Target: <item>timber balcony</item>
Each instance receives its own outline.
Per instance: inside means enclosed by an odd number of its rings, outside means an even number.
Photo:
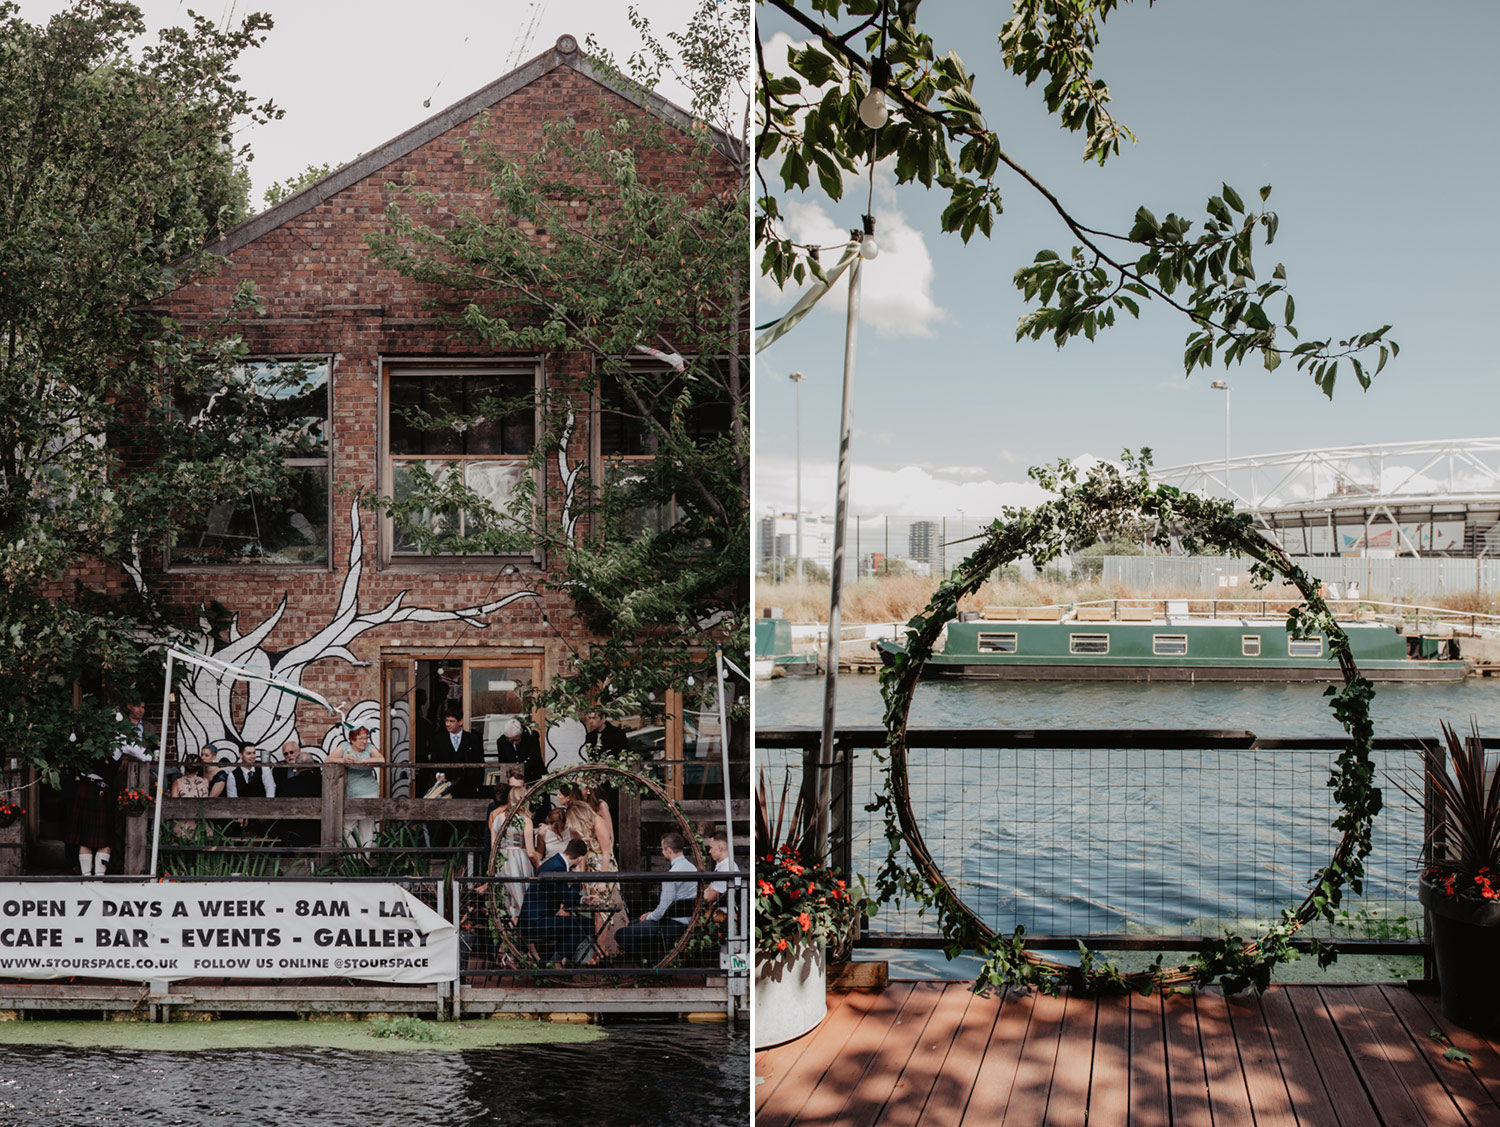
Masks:
[[[975,959],[946,964],[931,913],[884,905],[854,942],[855,961],[891,962],[888,986],[850,990],[848,982],[883,982],[880,974],[830,974],[829,1014],[811,1033],[755,1053],[757,1124],[950,1123],[1208,1125],[1500,1124],[1500,1045],[1442,1018],[1415,876],[1424,838],[1435,829],[1425,811],[1419,739],[1377,740],[1372,758],[1386,805],[1376,821],[1363,895],[1346,894],[1339,924],[1320,922],[1306,931],[1338,942],[1342,977],[1324,976],[1310,958],[1292,963],[1267,993],[1227,997],[1216,986],[1119,997],[1047,996],[1014,989],[974,994]],[[926,846],[954,892],[998,933],[1024,924],[1028,945],[1074,961],[1079,940],[1130,970],[1163,951],[1170,966],[1208,937],[1253,936],[1306,894],[1305,882],[1327,861],[1337,837],[1326,779],[1343,739],[1265,739],[1245,730],[912,730],[907,788]],[[758,729],[757,760],[768,769],[771,792],[825,799],[830,813],[829,856],[835,865],[872,878],[886,859],[885,826],[864,807],[882,788],[884,728],[842,728],[826,761],[815,729]]]

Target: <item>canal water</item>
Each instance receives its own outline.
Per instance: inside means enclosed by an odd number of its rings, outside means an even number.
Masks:
[[[458,1052],[424,1050],[372,1053],[299,1047],[185,1053],[8,1044],[0,1049],[0,1123],[44,1127],[78,1127],[83,1124],[258,1125],[315,1124],[319,1127],[399,1127],[422,1124],[468,1127],[508,1124],[627,1125],[692,1125],[741,1127],[749,1122],[749,1040],[746,1028],[670,1023],[612,1025],[604,1039],[585,1044],[540,1044]]]
[[[1129,933],[1220,934],[1224,928],[1257,928],[1305,895],[1304,883],[1328,858],[1337,839],[1327,780],[1331,754],[1312,751],[1203,752],[1190,750],[914,749],[909,776],[914,811],[933,857],[962,898],[997,930],[1066,935]],[[921,683],[913,700],[912,729],[1194,728],[1247,730],[1262,738],[1337,738],[1343,735],[1321,686],[1286,684],[1130,684],[945,681]],[[1421,777],[1413,753],[1377,753],[1376,764],[1387,807],[1377,820],[1364,895],[1347,901],[1355,934],[1382,927],[1409,928],[1420,915],[1413,878],[1421,846]],[[1441,720],[1467,732],[1472,717],[1484,735],[1500,736],[1500,680],[1471,679],[1451,685],[1378,685],[1372,711],[1378,737],[1438,737]],[[822,678],[787,678],[757,683],[756,730],[821,724]],[[869,750],[856,753],[853,775],[853,869],[872,879],[886,856],[883,834],[861,807],[881,786],[881,764]],[[838,725],[880,727],[883,710],[876,676],[853,675],[838,681]],[[875,935],[930,934],[932,918],[884,907],[869,927]],[[770,749],[758,755],[773,768],[798,756]]]

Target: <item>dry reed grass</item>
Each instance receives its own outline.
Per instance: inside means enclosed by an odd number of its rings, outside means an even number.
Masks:
[[[1196,603],[1213,596],[1202,591],[1161,588],[1130,590],[1097,582],[1068,582],[1040,579],[1025,581],[992,577],[977,594],[964,599],[959,609],[978,612],[987,606],[1015,607],[1073,603],[1107,599],[1137,600],[1188,599]],[[866,577],[844,591],[842,618],[847,625],[905,622],[925,608],[937,585],[936,579],[905,575],[882,578]],[[756,581],[755,604],[757,617],[769,608],[777,608],[792,622],[826,622],[828,614],[829,584],[792,580],[780,584]],[[1425,605],[1472,613],[1500,614],[1500,599],[1493,595],[1457,593],[1446,596],[1431,596],[1418,600]],[[1219,608],[1227,613],[1237,609],[1249,613],[1260,600],[1297,599],[1296,589],[1286,583],[1241,595],[1231,602],[1219,599]]]

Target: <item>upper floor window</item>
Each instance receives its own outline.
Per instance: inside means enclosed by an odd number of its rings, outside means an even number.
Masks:
[[[534,555],[529,519],[513,509],[519,487],[530,481],[529,459],[535,445],[537,430],[536,403],[540,369],[536,364],[475,366],[471,365],[402,364],[386,368],[384,492],[395,508],[385,521],[385,543],[392,558],[453,554]]]
[[[711,441],[730,430],[730,403],[711,392],[708,381],[690,387],[673,371],[655,368],[635,368],[624,374],[606,374],[600,378],[598,419],[596,427],[602,488],[598,502],[604,536],[615,539],[632,539],[647,533],[662,533],[680,519],[679,498],[669,482],[652,472],[667,440],[663,433],[680,424],[683,439],[695,445]]]
[[[331,365],[328,357],[256,359],[241,367],[242,391],[259,399],[278,436],[286,470],[281,489],[254,492],[215,505],[175,532],[170,549],[170,564],[177,566],[256,564],[327,565],[329,558],[330,432],[329,390]],[[213,410],[211,402],[185,405],[194,412]]]

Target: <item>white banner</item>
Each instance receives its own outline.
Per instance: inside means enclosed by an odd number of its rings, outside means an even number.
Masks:
[[[150,883],[82,882],[0,883],[0,977],[40,979],[77,976],[146,981],[204,977],[260,979],[345,977],[405,984],[428,984],[456,978],[459,940],[456,927],[398,885],[264,882]]]

